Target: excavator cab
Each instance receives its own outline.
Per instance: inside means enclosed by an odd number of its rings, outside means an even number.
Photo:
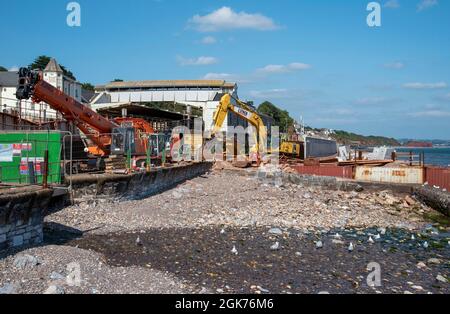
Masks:
[[[129,151],[133,156],[136,152],[135,133],[135,129],[132,127],[119,127],[113,129],[112,133],[111,150],[111,155],[127,155]]]

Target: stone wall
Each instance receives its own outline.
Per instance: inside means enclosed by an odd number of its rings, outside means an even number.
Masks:
[[[25,245],[32,245],[41,243],[43,240],[43,218],[51,200],[52,191],[48,189],[44,190],[27,191],[16,193],[0,194],[0,250],[18,247]]]
[[[419,186],[419,187],[415,188],[414,192],[417,197],[424,203],[433,208],[439,211],[445,215],[450,217],[450,192],[446,191],[433,187],[429,185]]]
[[[165,190],[177,184],[205,173],[211,169],[213,163],[195,163],[181,166],[175,166],[167,168],[158,168],[149,172],[135,173],[127,175],[102,174],[90,175],[79,175],[72,178],[73,193],[72,197],[74,202],[85,202],[97,199],[119,200],[128,199],[141,199]]]

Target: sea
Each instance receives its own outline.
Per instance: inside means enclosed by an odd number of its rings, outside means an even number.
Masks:
[[[450,147],[446,147],[424,148],[408,148],[402,147],[400,148],[396,148],[396,152],[406,152],[408,153],[412,151],[414,155],[424,153],[425,159],[425,164],[428,165],[447,167],[450,167]]]

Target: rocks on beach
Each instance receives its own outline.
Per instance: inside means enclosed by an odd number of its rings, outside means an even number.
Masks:
[[[448,292],[447,274],[444,262],[448,256],[448,239],[433,230],[422,236],[423,227],[428,223],[422,216],[432,210],[411,198],[388,191],[357,190],[349,192],[333,190],[318,186],[297,185],[288,183],[278,184],[268,179],[261,180],[256,174],[247,176],[225,172],[213,172],[186,182],[173,189],[143,200],[127,200],[119,202],[97,201],[95,206],[73,205],[46,217],[46,245],[0,259],[0,291],[26,293],[193,293],[205,292],[228,293],[294,293],[298,292],[315,293],[319,291],[356,293],[373,291],[365,286],[366,260],[384,261],[390,271],[383,277],[389,280],[379,291],[384,293],[423,292]],[[74,262],[80,263],[83,284],[79,287],[66,285],[66,266]],[[73,236],[52,228],[52,224],[63,225],[80,231],[81,235]],[[286,271],[304,284],[294,284],[279,275]],[[440,248],[441,256],[435,254],[440,238],[445,239],[445,248]],[[311,282],[322,282],[324,286],[314,287]],[[236,275],[249,282],[245,287]],[[23,281],[27,282],[18,286],[10,283]],[[263,274],[256,280],[252,273]],[[416,234],[417,240],[412,240],[412,234]],[[428,250],[422,245],[428,242]]]

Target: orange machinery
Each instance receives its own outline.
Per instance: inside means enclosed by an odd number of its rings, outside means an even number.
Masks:
[[[138,159],[145,159],[149,143],[149,134],[155,133],[152,127],[146,120],[138,118],[117,118],[110,120],[102,116],[93,110],[77,101],[50,84],[43,80],[42,73],[25,68],[19,69],[19,84],[16,95],[19,100],[32,98],[33,102],[45,102],[52,108],[61,113],[66,120],[74,123],[87,137],[91,142],[88,147],[89,152],[95,156],[105,157],[111,155],[124,155],[130,153]]]

